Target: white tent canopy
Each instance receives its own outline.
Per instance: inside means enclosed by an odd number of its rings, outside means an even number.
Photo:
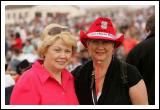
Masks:
[[[66,5],[41,5],[43,6],[40,5],[38,6],[36,6],[32,8],[32,12],[43,12],[58,13],[68,13],[68,17],[73,17],[80,16],[85,14],[86,13],[78,8],[78,7]]]

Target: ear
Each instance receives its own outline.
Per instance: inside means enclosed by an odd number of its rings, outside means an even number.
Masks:
[[[48,46],[44,51],[43,57],[44,59],[46,55],[48,50]]]

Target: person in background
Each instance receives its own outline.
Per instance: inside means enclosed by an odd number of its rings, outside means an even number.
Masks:
[[[15,83],[17,83],[18,80],[24,71],[26,71],[29,67],[30,69],[30,64],[31,66],[30,62],[27,61],[29,60],[24,59],[26,60],[24,60],[20,62],[16,65],[16,71],[11,71],[13,72],[10,71],[9,75],[11,78],[7,80],[12,81],[13,81],[13,84],[9,86],[8,85],[5,89],[5,104],[8,105],[10,104],[10,98],[14,87]],[[7,82],[4,83],[7,84]]]
[[[79,104],[77,97],[75,93],[74,82],[74,78],[70,72],[66,69],[65,68],[68,64],[72,56],[76,50],[76,41],[66,26],[64,26],[57,24],[51,24],[47,26],[46,26],[42,34],[41,38],[41,42],[39,45],[38,50],[39,56],[42,58],[33,63],[33,64],[31,68],[24,72],[15,85],[11,97],[10,104],[15,105],[75,105]]]
[[[35,53],[35,49],[33,44],[31,43],[31,39],[27,39],[23,48],[22,47],[22,52],[25,54],[30,54],[33,53],[31,54]]]
[[[136,32],[132,32],[132,29],[134,29],[134,26],[129,23],[124,23],[123,25],[122,23],[122,27],[121,25],[119,29],[120,31],[120,32],[124,34],[125,38],[123,41],[121,46],[117,49],[116,48],[115,54],[117,57],[118,58],[122,60],[126,60],[126,58],[131,49],[135,47],[138,43],[139,41],[135,38],[135,34],[132,34]]]
[[[14,38],[11,45],[11,48],[16,49],[17,49],[21,50],[23,46],[23,45],[20,33],[18,31],[17,33],[16,31],[15,36],[13,36]]]
[[[83,66],[86,62],[88,62],[90,58],[90,57],[88,53],[88,51],[85,47],[83,50],[82,48],[80,52],[81,58],[81,62]]]
[[[71,58],[70,62],[67,67],[68,70],[71,71],[77,67],[77,66],[81,65],[80,58],[79,59],[79,54],[77,53],[76,52],[72,58]]]
[[[131,51],[128,55],[126,61],[131,64],[137,67],[141,74],[144,78],[145,83],[147,88],[149,103],[149,104],[154,105],[155,103],[155,16],[153,15],[149,17],[146,24],[146,30],[147,36],[145,40],[141,42],[134,48]]]
[[[131,65],[124,62],[123,63],[114,56],[113,55],[115,48],[119,47],[119,46],[122,42],[124,38],[124,36],[116,37],[116,31],[114,27],[110,18],[108,18],[98,17],[93,23],[87,32],[80,31],[80,39],[83,45],[87,48],[92,60],[86,63],[85,65],[79,66],[74,70],[72,72],[74,76],[75,74],[75,87],[77,96],[80,104],[85,105],[90,105],[94,104],[101,105],[122,105],[137,104],[141,104],[143,105],[148,104],[148,100],[146,88],[144,81],[142,77],[136,67]]]
[[[16,78],[14,78],[15,80],[16,83],[22,74],[23,72],[24,74],[24,70],[25,71],[31,67],[31,63],[26,59],[23,60],[19,63],[17,64],[16,69],[16,73],[18,74]]]
[[[10,71],[7,70],[8,66],[8,64],[6,61],[5,68],[5,105],[9,105],[9,104],[11,93],[15,83],[14,79],[12,77],[13,74],[16,74],[15,72],[13,73],[13,71],[8,70]],[[11,74],[11,72],[12,72],[12,73]]]
[[[135,34],[131,34],[133,33],[137,33],[132,30],[135,30],[134,26],[133,26],[130,24],[126,30],[124,29],[125,30],[121,32],[124,33],[125,38],[122,44],[123,44],[124,49],[124,53],[125,57],[126,59],[126,57],[132,48],[133,48],[137,45],[139,41],[135,38]]]

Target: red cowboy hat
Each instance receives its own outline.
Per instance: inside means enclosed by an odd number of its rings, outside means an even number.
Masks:
[[[104,40],[111,41],[115,42],[116,45],[115,46],[116,48],[121,44],[124,39],[124,35],[119,36],[121,37],[116,37],[116,31],[114,27],[113,26],[111,19],[107,18],[100,17],[96,19],[93,23],[89,29],[86,33],[84,31],[80,30],[80,40],[85,47],[87,47],[86,44],[87,39],[100,39]]]

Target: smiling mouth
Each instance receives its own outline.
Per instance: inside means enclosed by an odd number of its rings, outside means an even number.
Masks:
[[[95,52],[98,54],[103,54],[107,52],[105,52]]]
[[[67,62],[65,61],[55,61],[59,64],[65,64]]]

